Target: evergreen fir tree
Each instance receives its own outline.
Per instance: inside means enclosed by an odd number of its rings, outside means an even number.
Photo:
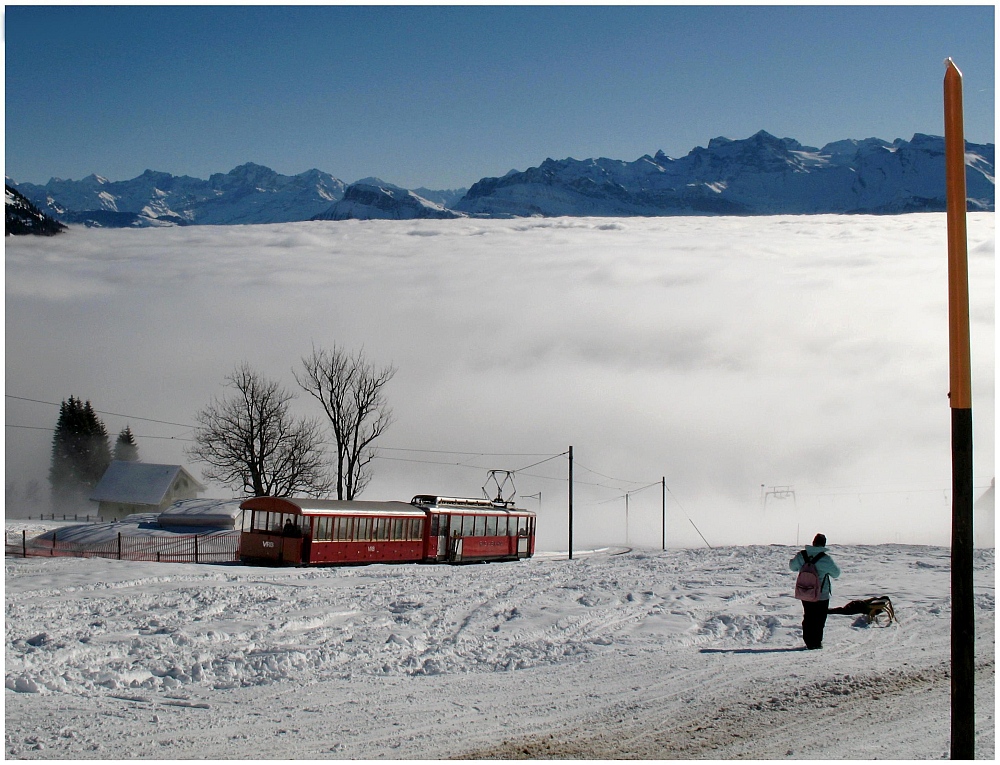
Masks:
[[[84,433],[85,465],[82,477],[88,489],[92,489],[102,477],[110,464],[112,458],[108,435],[106,428],[94,411],[88,400],[84,407]]]
[[[75,502],[86,495],[93,488],[103,475],[111,461],[111,452],[108,442],[107,431],[89,402],[84,403],[72,396],[62,402],[53,440],[52,457],[49,474],[54,499],[57,505]]]
[[[137,445],[129,426],[126,426],[119,434],[115,445],[113,457],[114,460],[129,461],[139,461],[139,454]]]

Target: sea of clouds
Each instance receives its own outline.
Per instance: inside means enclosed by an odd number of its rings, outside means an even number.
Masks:
[[[122,230],[73,229],[57,238],[8,238],[6,248],[6,474],[9,516],[30,509],[20,498],[30,480],[45,482],[56,406],[71,394],[92,401],[113,435],[129,424],[146,462],[183,463],[197,475],[199,467],[185,456],[196,411],[224,392],[222,378],[243,360],[294,390],[293,371],[313,345],[363,348],[372,361],[399,367],[386,392],[396,413],[365,499],[406,499],[417,493],[480,496],[489,469],[514,470],[520,505],[539,511],[539,545],[555,550],[567,546],[567,458],[555,456],[574,446],[574,544],[660,545],[665,507],[667,545],[801,542],[820,529],[833,541],[947,543],[950,531],[950,414],[948,404],[947,254],[944,214],[898,216],[807,216],[312,222],[276,225]],[[991,484],[994,467],[994,214],[968,216],[977,498]],[[296,411],[319,416],[312,400],[300,394]],[[210,486],[208,496],[230,496],[224,487]]]

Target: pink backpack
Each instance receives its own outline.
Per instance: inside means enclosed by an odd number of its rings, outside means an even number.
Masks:
[[[821,599],[822,583],[815,564],[825,553],[821,552],[811,559],[803,549],[801,553],[804,563],[800,570],[796,581],[794,597],[799,600],[815,602]]]

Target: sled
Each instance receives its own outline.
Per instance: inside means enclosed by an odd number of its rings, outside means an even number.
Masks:
[[[858,614],[863,615],[868,623],[884,627],[893,622],[898,623],[891,600],[888,596],[879,596],[862,600],[854,600],[841,607],[828,609],[828,613],[835,614],[853,615]]]

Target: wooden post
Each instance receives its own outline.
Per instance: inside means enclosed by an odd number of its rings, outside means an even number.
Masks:
[[[573,556],[573,448],[571,444],[568,451],[568,559],[572,560]]]
[[[197,533],[194,537],[194,562],[198,564],[198,536]]]
[[[952,420],[952,535],[951,566],[952,613],[951,618],[951,759],[975,759],[975,717],[974,694],[975,654],[973,576],[973,444],[967,236],[966,225],[967,209],[965,151],[962,93],[962,74],[949,57],[946,61],[944,85],[945,157],[947,201],[950,380],[949,394]]]
[[[118,532],[117,537],[117,549],[118,559],[121,560],[122,558],[122,537],[121,532]]]
[[[25,558],[27,557],[26,548],[26,530],[22,529],[22,547],[23,557]]]

